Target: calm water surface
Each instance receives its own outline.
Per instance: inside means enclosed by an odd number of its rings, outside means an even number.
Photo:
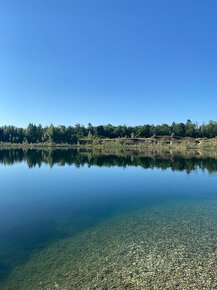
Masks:
[[[1,149],[0,154],[0,176],[1,180],[0,203],[0,289],[209,289],[217,289],[217,159],[215,153],[187,152],[183,153],[165,152],[123,152],[109,153],[68,150],[11,150]]]

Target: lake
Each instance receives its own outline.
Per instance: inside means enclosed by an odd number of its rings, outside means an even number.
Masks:
[[[144,152],[134,151],[115,151],[111,152],[64,149],[36,149],[0,149],[0,172],[1,180],[0,203],[0,289],[21,290],[50,289],[195,289],[217,289],[217,152],[186,151],[180,152],[149,150]]]

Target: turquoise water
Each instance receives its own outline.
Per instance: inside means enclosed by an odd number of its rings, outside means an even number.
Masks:
[[[99,152],[79,152],[71,150],[57,150],[53,151],[43,150],[0,150],[0,175],[1,180],[0,203],[0,271],[1,289],[208,289],[217,289],[217,174],[217,159],[209,154],[187,153],[183,154],[151,152],[142,153],[134,152],[103,153]]]

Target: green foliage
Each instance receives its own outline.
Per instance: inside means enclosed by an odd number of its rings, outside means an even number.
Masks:
[[[174,122],[170,125],[166,124],[158,125],[153,125],[147,124],[133,127],[124,125],[114,126],[110,124],[106,125],[93,126],[90,122],[87,127],[79,124],[67,127],[62,125],[60,126],[56,126],[52,125],[44,127],[30,123],[26,128],[20,128],[13,126],[4,126],[0,127],[0,142],[18,144],[26,143],[31,144],[47,143],[64,144],[77,144],[79,140],[84,139],[91,140],[94,145],[99,144],[99,140],[105,138],[111,139],[120,138],[148,138],[154,136],[166,136],[189,137],[195,138],[199,137],[206,138],[212,138],[217,137],[217,122],[211,121],[207,124],[198,125],[197,123],[193,123],[190,119],[185,123],[176,123]]]

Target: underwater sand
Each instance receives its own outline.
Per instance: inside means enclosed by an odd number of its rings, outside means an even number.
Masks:
[[[213,289],[217,289],[217,200],[203,200],[195,201],[182,200],[138,209],[124,214],[115,215],[84,231],[75,236],[66,238],[52,244],[43,250],[34,252],[26,264],[15,268],[1,289],[17,290],[58,289],[64,290],[75,289],[157,289]]]

